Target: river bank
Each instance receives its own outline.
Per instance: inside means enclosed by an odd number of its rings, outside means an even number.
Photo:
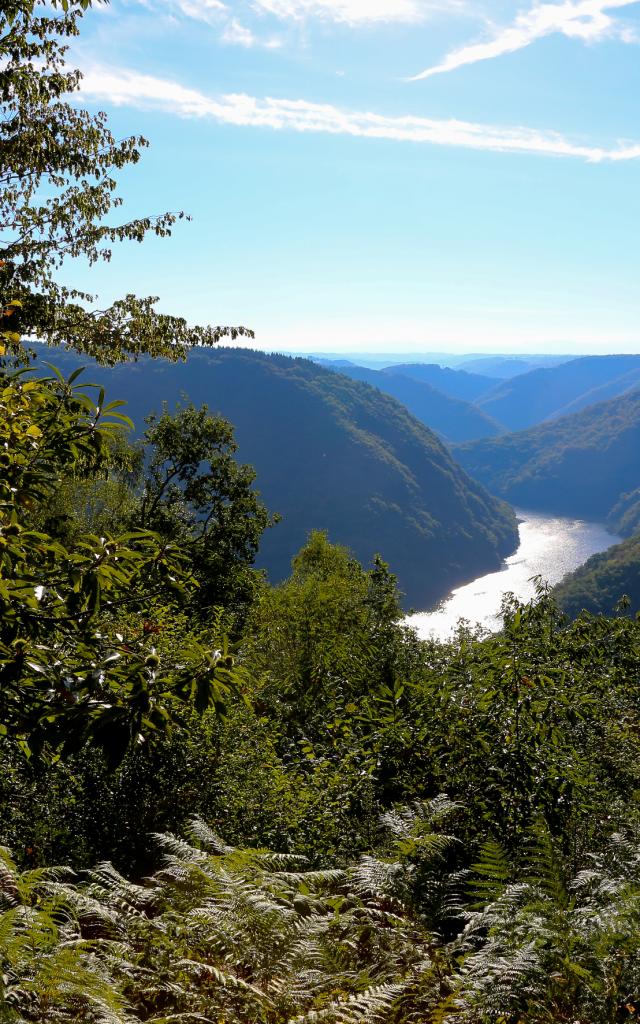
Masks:
[[[534,596],[535,590],[532,577],[540,576],[551,585],[555,585],[589,558],[619,542],[620,538],[609,532],[603,524],[517,509],[520,542],[517,551],[507,559],[500,570],[478,578],[454,591],[434,609],[415,613],[407,618],[407,623],[415,628],[422,638],[448,639],[461,618],[492,631],[501,628],[500,609],[504,594],[511,592],[524,602]]]

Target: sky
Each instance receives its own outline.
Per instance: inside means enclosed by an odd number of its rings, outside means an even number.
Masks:
[[[107,113],[116,136],[141,133],[151,142],[140,163],[119,176],[126,217],[184,209],[193,219],[178,226],[171,239],[119,246],[111,263],[98,268],[68,267],[68,280],[110,299],[124,292],[158,295],[161,308],[200,323],[245,325],[256,331],[256,347],[301,352],[640,352],[640,2],[636,0],[555,0],[548,2],[485,0],[114,0],[89,10],[69,58],[85,74],[78,103]]]

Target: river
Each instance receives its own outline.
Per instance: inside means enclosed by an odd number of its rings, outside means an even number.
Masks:
[[[492,631],[499,630],[501,623],[499,612],[503,595],[511,591],[521,600],[527,601],[535,594],[531,578],[540,575],[552,586],[581,565],[591,556],[603,551],[622,539],[608,532],[602,524],[517,509],[520,541],[517,551],[504,562],[502,568],[454,590],[436,609],[408,616],[406,622],[415,628],[422,638],[448,639],[461,618]]]

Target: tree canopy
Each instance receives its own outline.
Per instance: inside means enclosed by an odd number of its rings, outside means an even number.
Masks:
[[[0,485],[0,729],[20,739],[26,753],[47,745],[70,752],[89,740],[103,748],[116,763],[130,744],[168,729],[176,702],[193,699],[201,709],[221,702],[232,675],[231,666],[192,641],[177,655],[164,661],[155,651],[154,637],[144,627],[124,636],[118,628],[119,617],[124,610],[145,620],[153,618],[154,598],[160,594],[177,605],[196,583],[180,545],[152,531],[137,529],[115,536],[84,533],[68,545],[34,527],[34,516],[56,491],[61,476],[90,476],[108,468],[110,454],[109,435],[124,426],[117,402],[106,406],[102,390],[94,397],[76,381],[56,376],[37,380],[29,371],[4,376],[0,393],[0,456],[3,470]]]
[[[57,370],[44,376],[11,369],[25,360],[25,342],[59,343],[110,364],[146,353],[178,359],[190,345],[212,345],[222,337],[248,333],[244,328],[189,327],[183,318],[157,313],[154,297],[127,296],[97,310],[94,296],[65,283],[78,257],[92,264],[111,259],[114,243],[168,235],[182,212],[115,223],[112,216],[123,203],[117,192],[117,172],[137,162],[147,141],[140,136],[116,141],[102,112],[94,115],[68,101],[82,77],[67,65],[68,41],[76,36],[89,0],[65,0],[52,6],[32,0],[9,0],[0,11],[0,305],[3,320],[0,351],[0,703],[2,733],[18,740],[26,754],[46,749],[68,753],[89,742],[103,749],[112,765],[119,762],[130,744],[145,742],[171,728],[178,703],[189,702],[200,710],[221,704],[234,676],[233,661],[212,624],[205,637],[186,630],[178,641],[158,654],[155,620],[160,599],[165,612],[179,607],[198,584],[188,555],[175,537],[145,528],[145,515],[126,529],[123,514],[110,516],[118,528],[93,531],[85,516],[84,531],[62,530],[52,517],[62,486],[112,477],[123,432],[132,425],[118,410],[122,402],[105,403],[104,389],[79,384],[80,368],[66,380]],[[200,477],[192,528],[208,502],[207,540],[226,513],[236,515],[244,499],[245,519],[238,515],[234,543],[221,528],[214,547],[229,576],[232,562],[251,558],[266,515],[251,489],[251,470],[233,465],[231,427],[217,423],[220,447],[209,452],[218,488],[213,509],[214,490]],[[158,450],[171,424],[163,418],[155,427]],[[150,474],[170,455],[165,442],[161,461],[151,464]],[[211,426],[204,413],[203,437]],[[251,514],[256,526],[245,532]]]

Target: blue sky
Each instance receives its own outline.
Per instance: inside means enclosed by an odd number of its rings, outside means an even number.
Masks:
[[[104,268],[68,268],[69,279],[109,298],[125,291],[160,295],[161,307],[195,321],[252,326],[259,347],[305,351],[640,351],[640,1],[576,0],[543,3],[464,0],[115,0],[88,13],[71,57],[84,72],[82,103],[108,112],[116,135],[141,132],[152,142],[141,163],[120,177],[127,216],[183,208],[194,217],[168,240],[122,246]]]

